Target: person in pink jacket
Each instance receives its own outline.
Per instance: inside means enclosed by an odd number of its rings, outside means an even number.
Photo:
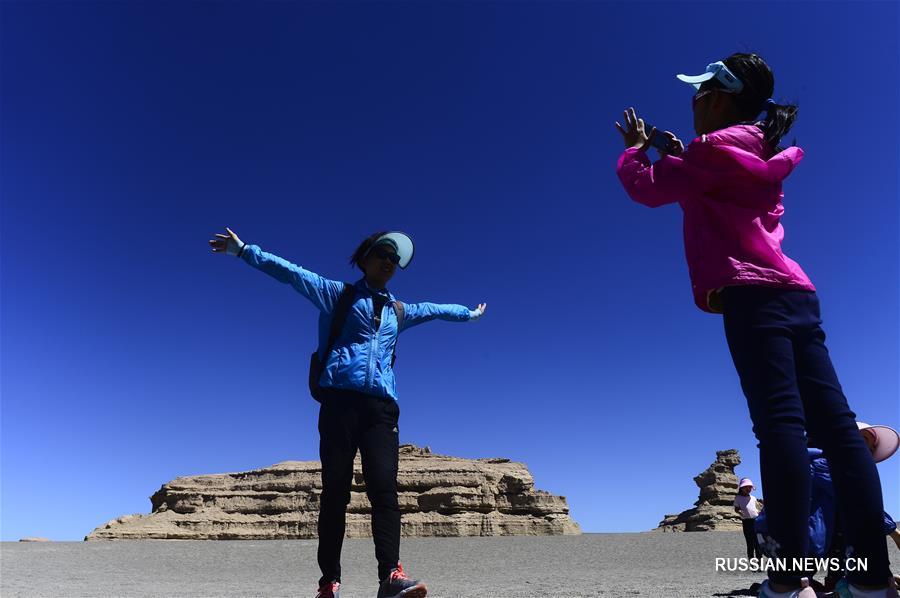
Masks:
[[[797,107],[773,102],[774,77],[768,65],[758,55],[739,53],[709,65],[703,75],[677,77],[695,88],[692,104],[696,138],[685,148],[673,133],[649,129],[632,108],[625,111],[623,124],[615,123],[626,144],[617,164],[617,174],[630,198],[651,208],[678,202],[684,213],[684,242],[694,301],[704,311],[723,314],[725,334],[747,401],[760,452],[760,464],[771,538],[777,543],[776,554],[786,559],[787,570],[770,571],[759,596],[816,596],[809,584],[813,571],[791,567],[794,558],[806,557],[808,540],[807,518],[810,496],[806,435],[817,440],[828,458],[846,527],[849,555],[867,559],[868,570],[856,572],[850,577],[852,596],[896,596],[881,525],[883,509],[880,479],[873,459],[862,438],[828,355],[815,287],[799,265],[782,252],[783,182],[803,158],[802,149],[778,147],[796,117]],[[652,163],[646,152],[651,145],[662,147],[658,161]]]

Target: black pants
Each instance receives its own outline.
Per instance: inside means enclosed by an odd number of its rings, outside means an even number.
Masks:
[[[742,527],[747,549],[747,555],[748,559],[759,558],[762,556],[759,548],[755,531],[755,519],[742,519]]]
[[[775,550],[776,556],[791,559],[806,557],[808,546],[808,521],[811,485],[807,452],[807,434],[822,448],[829,463],[841,516],[845,524],[847,547],[855,557],[868,558],[868,572],[852,572],[847,578],[859,585],[883,585],[890,577],[887,549],[882,530],[883,505],[880,479],[873,459],[858,429],[829,357],[821,324],[819,304],[816,293],[755,286],[726,287],[724,294],[724,324],[727,339],[748,405],[760,453],[760,467],[769,531],[766,540]],[[800,577],[812,577],[812,571],[770,571],[769,578],[778,583],[796,583]]]
[[[320,409],[318,427],[320,435],[320,457],[322,465],[322,490],[318,529],[319,538],[318,561],[322,574],[320,582],[341,581],[340,555],[345,531],[346,508],[350,501],[350,491],[353,478],[353,461],[359,449],[367,495],[372,506],[372,529],[380,582],[398,565],[401,519],[397,494],[399,431],[398,427],[399,407],[394,399],[377,397],[350,391],[326,390]]]

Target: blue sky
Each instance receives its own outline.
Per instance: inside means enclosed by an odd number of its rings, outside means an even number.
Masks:
[[[0,27],[0,215],[2,540],[33,536],[75,541],[113,517],[150,510],[149,495],[175,476],[245,470],[287,460],[317,459],[316,406],[305,390],[307,359],[315,341],[316,310],[299,295],[237,260],[209,253],[207,239],[227,225],[247,241],[333,279],[356,280],[345,260],[362,238],[380,229],[406,230],[416,240],[416,259],[390,287],[402,300],[489,304],[487,316],[475,324],[430,323],[400,337],[397,368],[402,440],[464,457],[503,456],[528,463],[539,488],[567,496],[575,519],[590,532],[645,531],[698,498],[692,478],[713,460],[716,450],[738,448],[744,460],[737,473],[759,479],[755,440],[718,317],[700,312],[692,304],[677,206],[651,210],[628,200],[613,171],[623,144],[613,125],[627,105],[688,141],[692,138],[689,88],[674,78],[738,51],[756,51],[776,72],[775,100],[799,103],[801,116],[785,141],[797,140],[807,155],[786,183],[785,252],[801,263],[818,287],[829,346],[849,402],[862,420],[900,427],[898,280],[898,9],[897,3],[273,3],[4,2]],[[900,514],[898,457],[880,465],[887,511]]]

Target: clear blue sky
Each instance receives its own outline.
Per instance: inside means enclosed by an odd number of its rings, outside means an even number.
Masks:
[[[316,411],[305,387],[317,313],[300,295],[235,259],[209,253],[208,238],[228,225],[246,241],[334,279],[356,280],[345,260],[362,238],[379,229],[407,230],[418,243],[414,263],[394,278],[392,290],[404,300],[489,304],[488,314],[476,324],[430,323],[401,337],[397,365],[402,441],[431,446],[435,452],[470,457],[503,456],[528,463],[539,488],[568,496],[573,515],[586,532],[645,530],[698,498],[691,478],[712,462],[716,449],[739,448],[744,460],[737,473],[759,478],[755,440],[718,317],[700,312],[692,304],[677,206],[651,210],[628,200],[613,171],[623,144],[613,125],[627,105],[688,141],[692,136],[689,88],[674,78],[738,51],[757,51],[776,74],[776,100],[798,102],[801,116],[785,142],[796,138],[807,156],[786,182],[785,252],[801,263],[819,288],[829,346],[851,405],[862,420],[900,427],[898,392],[898,3],[443,3],[439,4],[3,2],[0,155],[2,162],[2,536],[77,540],[112,517],[150,510],[149,495],[175,476],[245,470],[290,459],[317,459]],[[880,465],[887,510],[900,515],[899,456]]]

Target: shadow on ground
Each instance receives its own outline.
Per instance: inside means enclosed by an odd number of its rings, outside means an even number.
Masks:
[[[762,584],[759,583],[754,583],[747,589],[740,589],[734,590],[728,593],[721,593],[713,594],[714,597],[723,597],[746,596],[757,596]]]

